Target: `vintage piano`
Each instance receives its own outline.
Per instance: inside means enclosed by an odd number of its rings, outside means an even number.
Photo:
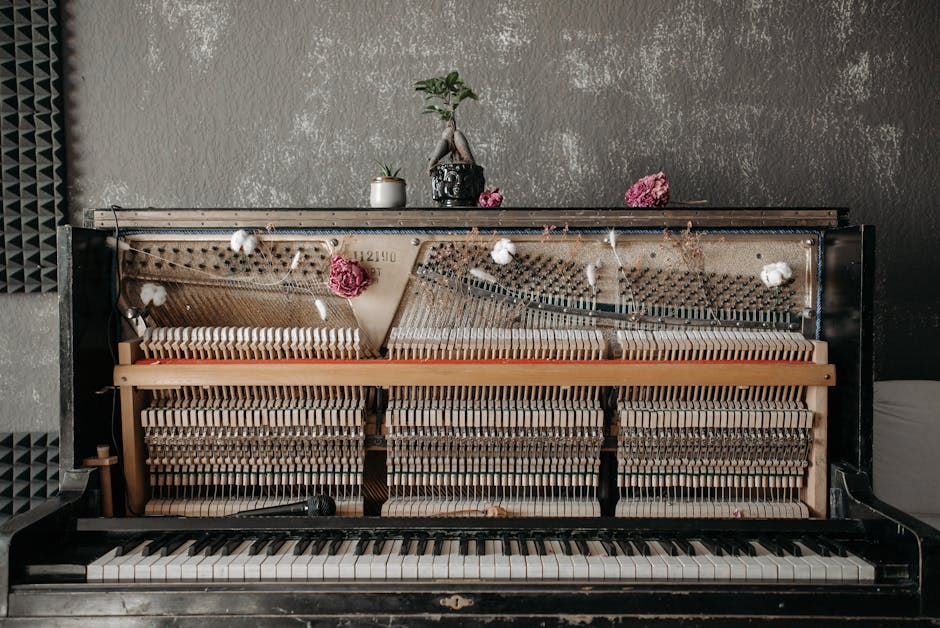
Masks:
[[[59,236],[61,327],[61,490],[57,497],[4,525],[0,539],[0,613],[10,625],[412,625],[449,623],[610,624],[628,621],[728,625],[772,618],[779,623],[929,623],[940,615],[940,534],[872,496],[871,324],[873,229],[847,224],[847,211],[830,209],[200,210],[88,210],[85,228],[62,227]],[[107,443],[120,459],[109,482],[81,462]],[[116,517],[101,514],[112,498]]]

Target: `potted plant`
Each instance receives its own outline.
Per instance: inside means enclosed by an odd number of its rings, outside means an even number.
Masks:
[[[452,71],[446,75],[415,82],[415,91],[423,92],[426,104],[422,113],[437,115],[446,125],[441,137],[429,158],[429,173],[432,179],[432,197],[439,205],[447,207],[476,206],[478,198],[483,191],[485,182],[482,168],[476,164],[466,136],[457,127],[455,111],[463,100],[478,100],[477,96],[465,83],[457,71]],[[449,161],[440,164],[442,159],[449,156]]]
[[[381,169],[380,175],[371,179],[370,206],[374,208],[383,208],[404,207],[406,203],[406,181],[398,176],[401,169],[394,169],[391,165],[383,164],[375,160]]]

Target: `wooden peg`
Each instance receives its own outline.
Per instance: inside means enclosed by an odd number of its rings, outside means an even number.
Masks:
[[[113,504],[111,478],[111,471],[110,467],[118,463],[118,457],[110,455],[110,449],[108,445],[99,445],[97,448],[97,457],[84,458],[83,465],[86,467],[98,467],[102,494],[101,500],[102,504],[102,510],[105,517],[113,517]]]

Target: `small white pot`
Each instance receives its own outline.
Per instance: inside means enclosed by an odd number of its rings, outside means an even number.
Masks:
[[[370,206],[374,208],[384,208],[405,207],[407,201],[406,196],[406,180],[395,177],[374,177],[371,182]]]

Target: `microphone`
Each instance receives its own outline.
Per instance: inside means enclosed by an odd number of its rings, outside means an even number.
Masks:
[[[235,516],[288,516],[292,515],[311,516],[333,516],[336,512],[336,503],[330,495],[314,495],[302,501],[275,506],[242,511],[235,514]]]

